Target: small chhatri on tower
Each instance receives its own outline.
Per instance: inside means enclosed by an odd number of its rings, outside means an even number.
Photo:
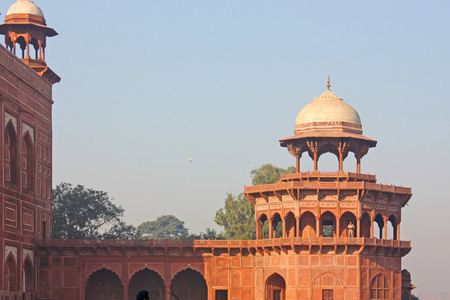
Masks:
[[[377,141],[366,137],[362,135],[362,126],[360,117],[356,110],[333,93],[330,89],[330,81],[328,76],[327,89],[323,94],[307,105],[300,111],[296,119],[295,135],[279,141],[282,147],[287,147],[289,151],[296,159],[296,169],[298,174],[300,171],[300,158],[304,152],[308,152],[309,156],[314,160],[314,172],[318,171],[318,162],[321,155],[325,153],[330,152],[336,155],[339,161],[339,172],[343,172],[343,162],[349,152],[353,152],[357,161],[357,173],[361,173],[361,158],[367,153],[369,148],[376,146]]]
[[[53,28],[47,27],[43,12],[32,0],[19,0],[9,8],[5,18],[5,23],[0,26],[0,34],[5,34],[5,43],[8,49],[19,57],[39,74],[53,84],[59,82],[61,78],[48,67],[45,60],[46,37],[52,37],[58,34]]]

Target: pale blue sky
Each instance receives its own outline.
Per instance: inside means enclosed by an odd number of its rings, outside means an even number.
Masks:
[[[450,166],[448,156],[450,151],[448,116],[450,109],[447,93],[450,45],[450,1],[111,1],[36,1],[45,14],[48,24],[61,34],[47,41],[47,63],[63,80],[54,86],[54,185],[64,181],[106,191],[126,209],[126,220],[135,225],[163,214],[173,214],[183,220],[191,231],[198,232],[207,227],[217,228],[213,221],[216,210],[222,207],[226,192],[240,193],[250,182],[249,172],[254,168],[269,162],[282,167],[293,165],[294,161],[285,148],[279,147],[278,139],[292,135],[296,116],[302,108],[325,90],[327,74],[331,76],[331,89],[360,113],[365,135],[380,142],[362,161],[362,172],[376,174],[379,182],[413,187],[414,196],[403,210],[401,238],[413,241],[413,250],[403,261],[403,267],[410,270],[418,292],[450,292],[448,280],[450,236],[447,223],[450,206],[446,189]],[[325,157],[321,170],[335,170],[335,160]],[[7,0],[1,7],[2,19],[8,7]],[[354,170],[352,157],[350,170]]]

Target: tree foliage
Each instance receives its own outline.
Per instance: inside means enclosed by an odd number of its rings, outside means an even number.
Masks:
[[[271,164],[265,164],[257,168],[253,169],[250,173],[252,180],[252,184],[254,185],[269,184],[277,182],[280,178],[281,174],[295,173],[296,169],[292,166],[285,169],[278,167],[274,166]]]
[[[153,221],[147,221],[140,224],[137,228],[137,238],[142,239],[178,239],[189,236],[188,229],[184,226],[184,222],[180,220],[176,217],[172,215],[164,215],[159,217]]]
[[[242,193],[236,196],[228,192],[225,201],[225,206],[216,212],[215,221],[218,225],[224,228],[221,234],[226,239],[256,239],[256,224],[254,218],[254,207],[247,201]],[[276,167],[271,164],[265,164],[258,168],[256,168],[250,172],[252,179],[252,184],[254,185],[274,183],[279,180],[281,174],[294,173],[295,171],[295,167],[289,167],[286,169]],[[267,223],[262,232],[268,231]]]
[[[58,239],[100,239],[104,238],[119,239],[128,239],[134,237],[136,229],[131,225],[127,225],[122,219],[124,212],[123,208],[114,204],[106,192],[86,188],[82,185],[78,185],[74,187],[68,183],[61,183],[53,190],[52,205],[52,233],[53,238]]]

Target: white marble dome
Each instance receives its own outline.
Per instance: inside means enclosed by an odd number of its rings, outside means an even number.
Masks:
[[[40,16],[44,18],[44,15],[42,11],[33,1],[29,0],[19,0],[11,6],[8,11],[6,15],[17,14],[30,14]]]
[[[345,130],[347,128],[353,130],[361,131],[361,120],[356,110],[328,89],[319,97],[314,99],[314,101],[305,106],[299,113],[296,119],[296,132],[316,130],[334,130],[340,128]]]
[[[336,121],[348,122],[352,123],[361,124],[361,121],[359,115],[355,109],[338,97],[328,89],[319,97],[314,99],[314,101],[305,106],[299,113],[296,119],[296,124],[313,122]]]

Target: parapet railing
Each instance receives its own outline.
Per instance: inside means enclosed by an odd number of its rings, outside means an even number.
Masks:
[[[186,247],[209,248],[234,248],[277,247],[297,245],[358,245],[377,246],[403,248],[411,248],[411,241],[404,241],[372,238],[326,237],[293,237],[291,238],[261,239],[255,240],[174,240],[170,239],[160,240],[112,240],[107,239],[101,240],[38,240],[37,246],[52,246],[59,247],[70,246],[74,247],[93,246],[112,246],[121,247],[125,246],[132,247],[138,246],[155,247]]]
[[[272,184],[259,185],[253,186],[246,186],[244,189],[245,193],[250,193],[269,192],[278,190],[297,189],[363,189],[400,194],[411,194],[411,188],[402,187],[391,185],[386,185],[363,181],[359,182],[341,182],[337,181],[333,182],[309,181],[291,181],[289,182],[280,182]]]

